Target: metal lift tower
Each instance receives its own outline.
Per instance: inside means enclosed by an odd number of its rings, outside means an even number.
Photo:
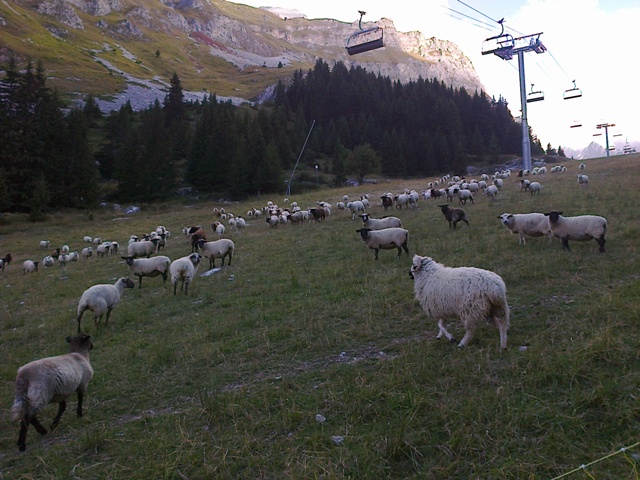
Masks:
[[[519,71],[520,93],[522,117],[522,145],[523,169],[531,169],[531,149],[529,135],[529,130],[527,116],[527,96],[525,86],[524,53],[526,52],[545,53],[547,50],[540,40],[540,36],[542,32],[525,36],[514,38],[509,34],[504,34],[504,18],[498,22],[502,28],[501,34],[486,39],[483,43],[482,55],[493,54],[505,60],[510,60],[516,55],[518,59]]]
[[[602,124],[595,125],[597,129],[604,129],[605,131],[606,147],[606,154],[608,158],[610,155],[610,150],[609,139],[608,128],[611,127],[615,127],[615,124],[606,123],[602,123]]]

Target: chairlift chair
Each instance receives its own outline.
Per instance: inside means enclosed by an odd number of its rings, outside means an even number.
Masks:
[[[577,128],[582,127],[582,122],[577,120],[574,120],[570,126],[570,128]]]
[[[573,86],[573,88],[566,90],[563,94],[563,99],[566,100],[571,99],[578,98],[582,96],[582,92],[576,85],[576,80],[572,80]]]
[[[482,55],[494,54],[506,60],[510,60],[513,56],[514,41],[513,36],[507,33],[504,33],[504,18],[497,22],[501,25],[501,33],[495,36],[485,39],[483,43],[482,50]]]
[[[359,11],[360,17],[358,24],[360,30],[348,37],[346,44],[346,50],[349,55],[353,55],[362,53],[384,47],[384,43],[383,38],[384,32],[382,27],[377,26],[365,29],[362,28],[362,17],[367,13],[363,11]]]
[[[531,91],[527,96],[526,102],[529,103],[540,101],[544,100],[544,93],[541,91],[535,91],[533,90],[534,84],[531,84]]]

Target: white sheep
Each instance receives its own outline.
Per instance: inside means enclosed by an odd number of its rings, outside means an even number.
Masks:
[[[579,169],[581,170],[585,170],[586,168],[586,164],[584,163],[580,163],[579,165]]]
[[[44,257],[42,261],[42,265],[45,267],[50,267],[54,265],[55,261],[53,257],[49,255],[48,255]]]
[[[60,252],[62,254],[68,254],[70,250],[70,249],[69,245],[66,244],[62,246]]]
[[[484,193],[488,198],[495,199],[498,194],[499,190],[497,186],[493,185],[489,185],[485,190]]]
[[[82,249],[81,254],[82,258],[85,260],[86,260],[93,255],[93,248],[89,246]]]
[[[122,297],[125,288],[135,288],[134,282],[127,277],[121,277],[113,284],[100,284],[90,287],[84,291],[80,299],[77,310],[77,315],[78,333],[80,333],[81,320],[86,310],[91,310],[94,314],[94,324],[96,328],[101,325],[102,318],[106,312],[105,326],[108,325],[109,318],[112,311],[119,303]]]
[[[360,213],[365,213],[365,208],[363,202],[359,200],[355,200],[357,201],[351,201],[346,204],[346,208],[352,213],[352,220],[354,220],[356,215]]]
[[[93,240],[91,236],[84,236],[83,238],[83,242],[91,244]]]
[[[174,287],[174,295],[176,294],[177,284],[179,280],[181,283],[181,290],[184,290],[186,296],[187,295],[189,286],[196,274],[202,258],[202,255],[198,253],[193,253],[187,256],[182,257],[173,261],[170,266],[171,281]]]
[[[221,222],[217,221],[211,224],[212,229],[218,236],[218,238],[222,238],[225,232],[225,227]]]
[[[528,187],[528,188],[531,194],[531,195],[538,194],[541,190],[542,187],[540,183],[535,181],[530,183]]]
[[[236,219],[235,226],[236,232],[238,232],[242,230],[246,227],[246,221],[242,216],[238,216]]]
[[[66,407],[66,399],[76,391],[78,402],[76,412],[78,417],[82,417],[82,406],[83,398],[94,372],[89,361],[89,353],[93,346],[89,335],[83,334],[75,337],[67,337],[66,341],[70,344],[70,353],[63,355],[35,360],[23,366],[18,369],[15,384],[15,395],[11,412],[13,421],[20,421],[20,429],[17,443],[20,451],[26,451],[26,439],[28,428],[32,424],[40,435],[44,435],[48,432],[42,425],[37,418],[38,413],[50,403],[58,403],[58,412],[50,426],[51,430],[56,428]]]
[[[149,258],[151,254],[155,253],[158,242],[158,238],[151,240],[145,240],[137,242],[132,243],[127,246],[127,256],[130,256],[134,258],[141,257],[145,257]]]
[[[142,279],[144,277],[154,277],[161,275],[163,279],[163,284],[166,283],[168,275],[168,271],[171,261],[169,257],[165,256],[158,256],[150,258],[142,258],[136,259],[131,256],[123,257],[124,261],[129,267],[131,274],[137,276],[139,279],[139,289],[141,289]]]
[[[501,277],[494,272],[473,267],[450,268],[438,263],[429,257],[414,255],[410,275],[414,280],[414,293],[426,314],[438,321],[439,332],[436,338],[440,339],[443,334],[450,342],[455,342],[454,337],[445,329],[444,320],[448,317],[460,318],[466,333],[457,347],[465,347],[472,339],[478,326],[490,320],[498,329],[500,334],[500,350],[507,349],[507,334],[510,312],[506,297],[506,286]]]
[[[379,219],[375,219],[371,218],[369,214],[365,213],[359,215],[362,219],[363,223],[363,227],[372,230],[379,230],[387,228],[402,228],[402,224],[401,220],[397,217],[393,216],[389,216],[383,217]]]
[[[111,243],[109,242],[104,242],[97,246],[96,251],[98,257],[104,257],[108,255],[110,251]]]
[[[375,260],[378,260],[378,255],[379,249],[390,249],[397,248],[399,258],[403,248],[407,254],[409,254],[408,247],[408,240],[409,232],[402,228],[388,228],[380,230],[372,230],[368,228],[363,228],[355,231],[360,234],[367,247],[375,251]]]
[[[473,205],[474,201],[474,200],[472,192],[468,189],[459,189],[456,193],[457,196],[459,200],[459,204],[466,204],[467,200],[470,200]]]
[[[587,175],[583,174],[578,174],[577,177],[578,182],[581,188],[583,188],[587,186],[589,182],[589,178]]]
[[[66,262],[67,264],[70,260],[70,255],[68,254],[64,254],[60,253],[58,257],[58,261],[61,267],[66,266]]]
[[[69,253],[69,261],[76,262],[79,260],[79,253],[76,251],[74,251]]]
[[[545,235],[551,240],[552,236],[549,226],[548,218],[543,213],[514,214],[504,213],[497,217],[505,227],[513,234],[519,234],[519,245],[526,245],[525,236],[538,237]]]
[[[28,272],[34,272],[38,271],[38,268],[39,262],[30,260],[25,260],[23,263],[23,274],[25,274]]]
[[[198,244],[199,250],[202,252],[203,256],[209,259],[209,268],[211,269],[215,268],[215,258],[222,258],[222,266],[223,268],[225,259],[228,255],[229,260],[228,263],[229,267],[235,250],[235,245],[233,241],[229,239],[220,239],[220,240],[209,242],[205,242],[204,240],[200,240]]]
[[[42,248],[49,248],[50,244],[50,241],[46,240],[43,240],[39,242],[39,247]]]
[[[562,212],[552,211],[543,215],[548,216],[548,222],[551,233],[556,237],[561,239],[564,250],[570,251],[569,240],[578,241],[587,241],[593,239],[599,244],[599,253],[605,253],[605,237],[607,229],[607,221],[604,217],[592,215],[585,215],[570,217],[563,217]]]

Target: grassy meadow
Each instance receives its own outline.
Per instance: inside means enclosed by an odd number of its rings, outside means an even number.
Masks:
[[[47,222],[37,224],[6,216],[0,227],[0,257],[10,251],[15,259],[0,275],[0,479],[382,479],[639,479],[640,447],[626,449],[640,441],[640,295],[638,169],[640,155],[586,160],[590,184],[583,190],[577,184],[578,161],[566,160],[568,171],[535,177],[544,186],[539,196],[521,193],[513,175],[494,202],[481,195],[465,207],[471,226],[450,230],[434,200],[420,201],[418,209],[387,212],[399,216],[410,233],[408,256],[381,250],[379,262],[355,232],[362,222],[335,208],[342,195],[370,194],[373,218],[385,215],[378,203],[381,193],[411,188],[421,191],[429,179],[396,180],[295,195],[295,182],[290,200],[305,208],[323,199],[335,205],[327,222],[270,229],[263,218],[246,217],[246,211],[272,201],[284,207],[283,197],[271,196],[234,204],[197,200],[146,206],[134,216],[107,208],[85,213],[51,213]],[[92,335],[94,376],[85,399],[85,416],[75,417],[76,397],[71,397],[59,428],[43,437],[30,428],[24,454],[17,450],[18,425],[10,419],[16,368],[32,360],[67,352],[65,337],[76,333],[75,310],[83,289],[97,283],[111,283],[129,271],[120,256],[95,258],[22,275],[23,260],[43,260],[39,240],[81,251],[85,234],[119,242],[124,251],[128,237],[166,225],[172,233],[164,254],[174,259],[191,253],[181,227],[202,223],[209,234],[213,207],[222,207],[249,220],[244,232],[226,231],[237,247],[231,266],[204,278],[205,264],[185,297],[159,278],[144,278],[142,289],[126,290],[107,327],[95,329],[90,311],[84,317],[82,330]],[[437,322],[426,317],[415,300],[409,270],[413,253],[430,256],[448,266],[473,266],[493,270],[505,280],[511,312],[508,350],[500,354],[497,328],[481,328],[466,350],[436,338]],[[496,218],[501,213],[545,212],[554,209],[567,215],[594,214],[608,218],[607,253],[599,254],[596,242],[571,242],[571,252],[544,238],[529,238],[525,247]],[[58,408],[51,404],[39,417],[47,428]],[[447,328],[459,339],[464,332],[453,318]]]

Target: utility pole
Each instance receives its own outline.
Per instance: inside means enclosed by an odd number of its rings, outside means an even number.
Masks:
[[[606,152],[607,157],[610,157],[608,129],[610,127],[615,127],[615,124],[606,123],[602,123],[602,124],[595,125],[597,129],[603,129],[604,127],[605,132]]]
[[[522,123],[522,147],[523,169],[531,169],[531,151],[527,113],[527,102],[525,85],[524,52],[545,53],[547,50],[540,40],[540,36],[542,32],[525,36],[514,38],[509,34],[504,34],[504,18],[498,22],[502,28],[501,34],[487,39],[483,42],[482,55],[493,54],[505,60],[511,60],[515,54],[518,58]]]

